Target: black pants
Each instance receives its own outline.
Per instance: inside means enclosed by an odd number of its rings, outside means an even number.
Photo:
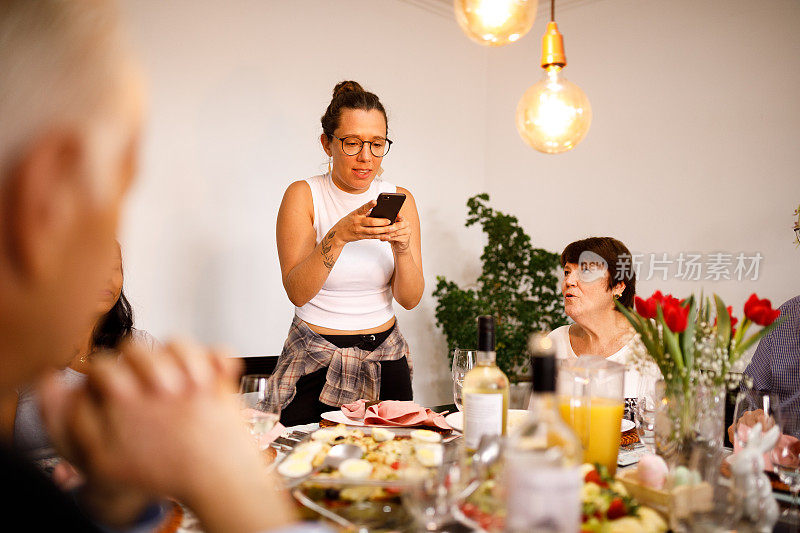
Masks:
[[[330,406],[320,401],[319,397],[325,384],[328,368],[326,367],[301,377],[296,383],[296,393],[293,399],[281,412],[281,423],[288,426],[318,422],[322,413],[338,409],[340,406]],[[381,369],[380,391],[379,400],[412,400],[411,377],[407,359],[404,357],[394,361],[383,361],[379,362]],[[384,342],[394,329],[395,325],[389,330],[372,335],[321,335],[329,342],[340,348],[358,347],[367,351],[373,351]]]

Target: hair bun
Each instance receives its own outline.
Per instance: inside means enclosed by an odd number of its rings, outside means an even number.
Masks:
[[[364,92],[364,90],[360,84],[354,81],[347,80],[337,83],[333,91],[333,97],[335,98],[341,94],[348,92]]]

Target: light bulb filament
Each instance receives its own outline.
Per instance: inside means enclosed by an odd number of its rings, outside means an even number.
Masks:
[[[494,30],[501,28],[508,23],[509,19],[511,19],[513,14],[512,9],[513,0],[482,0],[475,10],[482,23],[488,28]]]

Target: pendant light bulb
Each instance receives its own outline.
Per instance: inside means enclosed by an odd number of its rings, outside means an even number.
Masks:
[[[544,153],[555,154],[571,150],[585,137],[591,124],[592,115],[590,103],[585,93],[576,85],[567,80],[563,72],[566,62],[563,46],[563,39],[554,22],[549,22],[543,41],[542,66],[545,70],[542,79],[527,90],[518,103],[516,115],[517,128],[524,141],[537,150]]]
[[[454,0],[454,8],[457,22],[469,38],[478,43],[487,46],[501,46],[518,40],[530,30],[535,20],[538,4],[538,0]]]

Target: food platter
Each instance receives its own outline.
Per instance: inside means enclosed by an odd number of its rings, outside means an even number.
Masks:
[[[397,428],[407,433],[376,427],[365,428],[340,425],[319,429],[298,444],[281,460],[276,469],[299,503],[344,527],[349,527],[355,524],[371,529],[384,525],[389,518],[399,526],[411,518],[404,512],[400,496],[403,490],[436,470],[442,463],[444,456],[444,446],[441,434],[428,430]],[[338,445],[361,447],[363,451],[360,458],[348,459],[333,468],[325,461]],[[391,517],[386,516],[386,509],[392,509]]]

